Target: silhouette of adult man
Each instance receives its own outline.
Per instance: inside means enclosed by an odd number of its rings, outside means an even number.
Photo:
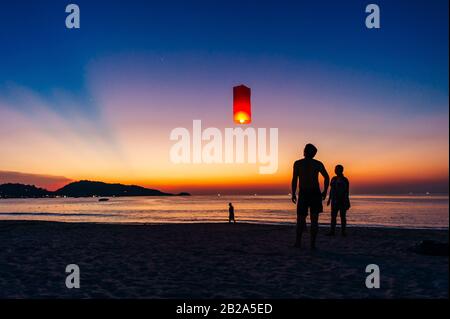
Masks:
[[[292,189],[292,202],[297,204],[297,226],[295,247],[301,247],[302,233],[306,226],[306,219],[309,209],[311,224],[311,232],[310,236],[311,240],[311,249],[315,249],[316,238],[318,231],[319,214],[323,211],[322,201],[326,198],[330,180],[327,172],[322,162],[314,159],[318,149],[312,144],[306,144],[304,151],[304,158],[296,161],[293,166]],[[324,177],[324,190],[321,192],[319,181],[319,173]],[[299,186],[299,192],[298,201],[296,195],[297,187],[297,183]]]

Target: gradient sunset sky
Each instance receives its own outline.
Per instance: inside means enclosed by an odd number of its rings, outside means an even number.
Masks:
[[[81,8],[81,30],[65,29],[65,7],[69,1],[18,0],[0,3],[0,182],[23,182],[54,189],[73,180],[85,179],[137,184],[167,191],[188,191],[194,193],[289,193],[292,162],[301,157],[304,143],[312,142],[320,149],[316,157],[323,161],[331,175],[336,164],[344,165],[354,193],[448,192],[449,131],[448,80],[448,0],[418,1],[241,1],[75,1]],[[258,164],[175,165],[169,161],[170,131],[178,126],[192,129],[192,121],[200,118],[204,127],[234,127],[232,115],[232,86],[244,84],[252,88],[252,127],[279,127],[279,169],[275,175],[258,175]],[[376,2],[381,8],[381,30],[365,28],[365,5]]]

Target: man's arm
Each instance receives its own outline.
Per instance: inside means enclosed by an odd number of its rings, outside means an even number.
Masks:
[[[334,187],[333,186],[334,180],[333,182],[334,178],[331,180],[331,184],[330,191],[327,203],[327,206],[329,206],[332,198],[333,196],[334,191],[333,190]]]
[[[351,205],[350,206],[349,191],[349,181],[346,177],[345,181],[346,179],[346,195],[345,193],[346,197],[347,205],[346,209],[349,209]]]
[[[296,196],[298,177],[298,167],[295,162],[293,166],[293,173],[291,185],[292,203],[296,203],[297,199]]]
[[[346,177],[345,182],[346,180],[346,196],[348,199],[349,195],[349,181]]]
[[[320,172],[324,179],[324,191],[322,192],[322,196],[323,200],[325,200],[327,195],[329,185],[330,181],[329,175],[328,174],[323,164],[322,163],[320,170]]]

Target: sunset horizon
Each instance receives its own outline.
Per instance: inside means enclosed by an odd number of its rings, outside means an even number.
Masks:
[[[98,177],[90,178],[91,177],[70,178],[59,176],[55,176],[36,174],[30,174],[19,172],[10,172],[0,171],[0,184],[11,183],[27,184],[46,189],[50,191],[55,191],[71,183],[83,180],[110,183],[118,183],[126,185],[136,185],[144,187],[157,189],[174,193],[183,192],[188,192],[194,195],[215,195],[219,194],[236,195],[240,194],[251,195],[257,194],[262,195],[286,195],[290,194],[290,176],[278,182],[271,181],[270,185],[264,187],[264,181],[259,184],[246,184],[245,176],[241,181],[233,179],[227,183],[219,182],[208,184],[201,180],[188,183],[174,185],[167,182],[147,182],[143,180],[134,180],[126,179],[122,180],[114,179],[106,179]],[[444,178],[435,180],[417,179],[413,178],[402,182],[394,181],[378,181],[380,180],[362,182],[356,179],[356,186],[352,186],[352,193],[362,195],[418,195],[425,194],[448,195],[448,180]]]

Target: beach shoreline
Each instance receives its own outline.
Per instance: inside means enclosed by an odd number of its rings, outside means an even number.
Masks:
[[[305,235],[303,249],[294,249],[295,227],[291,225],[275,225],[242,223],[232,224],[220,223],[148,224],[70,223],[35,221],[0,221],[0,298],[282,298],[358,299],[365,298],[448,298],[448,256],[423,256],[412,251],[413,246],[422,240],[448,241],[448,230],[375,227],[351,227],[347,238],[325,236],[327,229],[321,224],[316,251],[309,251],[309,234]],[[65,269],[68,264],[77,264],[80,268],[81,289],[68,289],[65,285],[66,274]],[[365,285],[366,274],[365,269],[368,264],[377,264],[380,269],[380,289],[368,289]]]
[[[103,225],[146,226],[169,225],[214,225],[226,224],[227,222],[225,219],[220,221],[204,221],[198,222],[194,221],[176,222],[122,222],[103,221],[66,221],[52,220],[30,219],[0,219],[0,222],[41,222],[45,223],[76,224],[88,224]],[[429,226],[420,226],[416,227],[408,226],[398,226],[378,224],[348,224],[346,228],[358,228],[398,230],[426,230],[447,231],[449,227]],[[250,221],[244,220],[246,221],[237,221],[237,223],[242,224],[269,226],[283,226],[296,227],[296,222],[270,222]],[[319,226],[322,230],[330,226],[328,221],[323,222],[319,221]],[[16,213],[7,213],[8,217]],[[20,217],[20,212],[15,215]],[[337,227],[339,228],[339,216]],[[29,215],[27,212],[25,215]],[[1,212],[0,216],[2,216]],[[308,216],[307,220],[309,220]]]
[[[296,221],[296,207],[287,196],[246,196],[224,196],[220,198],[215,196],[167,197],[129,197],[113,198],[105,202],[100,202],[95,198],[71,199],[46,199],[0,200],[0,220],[36,220],[62,222],[136,223],[156,224],[175,223],[218,223],[228,221],[228,203],[232,202],[236,209],[235,215],[238,222],[257,223],[279,225],[287,224],[294,225]],[[424,199],[412,198],[405,199],[384,196],[376,199],[365,197],[352,199],[352,206],[347,215],[348,226],[373,226],[411,228],[435,228],[448,229],[448,198],[428,198]],[[330,207],[324,207],[324,212],[318,221],[325,225],[330,223]]]

